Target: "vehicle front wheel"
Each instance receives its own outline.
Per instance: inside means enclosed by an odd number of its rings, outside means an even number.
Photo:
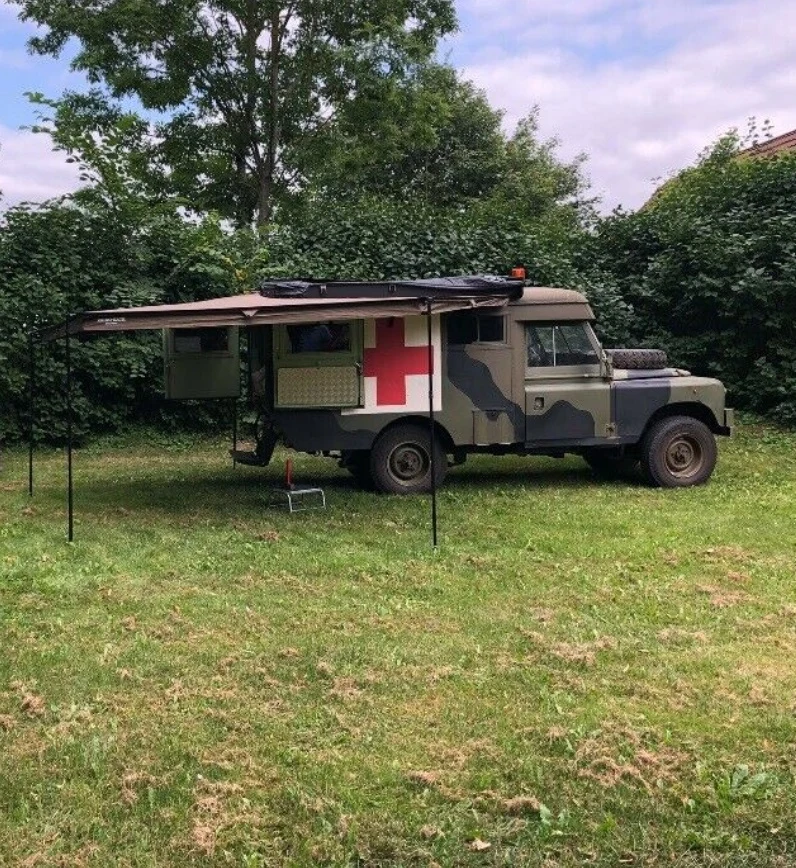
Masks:
[[[691,417],[676,416],[660,420],[651,426],[642,443],[642,469],[649,482],[654,485],[668,488],[698,485],[707,481],[714,470],[717,458],[717,447],[714,435],[704,423]]]
[[[387,430],[375,442],[370,455],[370,470],[376,488],[383,493],[409,494],[431,491],[431,450],[433,447],[436,485],[440,485],[444,479],[447,468],[446,455],[436,437],[431,445],[428,429],[420,425],[404,424]]]

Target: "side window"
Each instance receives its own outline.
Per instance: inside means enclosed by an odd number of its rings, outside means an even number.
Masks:
[[[352,347],[351,324],[347,322],[339,323],[325,322],[311,324],[291,326],[287,327],[288,340],[285,349],[289,354],[350,352]]]
[[[495,316],[483,315],[467,311],[450,313],[447,318],[447,337],[449,345],[465,345],[475,343],[501,343],[505,341],[504,320],[503,316]]]
[[[544,323],[535,324],[529,323],[526,326],[526,359],[528,368],[595,365],[599,363],[598,354],[590,339],[585,323],[548,324]]]
[[[229,330],[225,327],[207,327],[209,328],[186,329],[175,329],[173,333],[174,349],[174,354],[187,354],[229,351]]]

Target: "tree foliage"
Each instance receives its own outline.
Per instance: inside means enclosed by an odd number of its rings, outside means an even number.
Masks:
[[[491,107],[484,94],[445,65],[425,65],[408,78],[383,80],[378,89],[361,92],[306,155],[307,188],[300,204],[313,207],[317,195],[354,200],[366,195],[429,202],[437,206],[489,208],[497,221],[507,214],[532,222],[559,219],[575,228],[593,213],[581,156],[570,162],[560,159],[557,139],[542,139],[539,130],[539,111],[535,107],[510,136],[503,131],[503,113]]]
[[[506,139],[501,127],[502,113],[492,108],[483,94],[471,84],[462,80],[454,69],[440,64],[427,64],[416,69],[412,75],[401,78],[385,78],[362,89],[339,115],[324,137],[316,140],[317,147],[307,150],[305,171],[311,193],[350,198],[365,194],[428,200],[440,205],[456,205],[489,194],[498,183],[505,161]]]
[[[635,311],[634,328],[637,338],[666,347],[674,363],[723,378],[736,405],[767,413],[783,421],[796,422],[796,160],[796,153],[781,153],[771,157],[739,156],[740,138],[730,134],[702,156],[697,164],[666,184],[646,207],[634,214],[617,214],[600,227],[598,249],[602,268],[613,276]]]
[[[7,212],[0,222],[0,425],[0,440],[16,438],[28,429],[28,336],[31,330],[54,325],[83,310],[191,300],[236,290],[234,264],[214,242],[222,234],[217,225],[190,226],[175,215],[158,215],[143,225],[112,209],[92,210],[55,203],[41,208],[17,207]],[[76,436],[92,431],[113,430],[134,419],[185,421],[192,415],[202,422],[213,422],[213,414],[194,408],[189,412],[162,402],[161,336],[145,333],[74,342]],[[65,401],[64,344],[60,341],[36,347],[37,437],[57,441],[63,437]]]
[[[58,55],[72,39],[78,47],[73,66],[107,88],[112,98],[133,97],[158,118],[152,138],[137,145],[145,152],[150,184],[158,182],[178,193],[199,210],[214,210],[245,225],[255,217],[263,225],[271,221],[275,199],[300,181],[303,154],[347,106],[365,93],[379,92],[390,81],[403,77],[430,59],[439,37],[455,29],[452,0],[359,0],[343,4],[331,0],[183,0],[16,0],[24,17],[45,29],[29,43],[35,52]],[[100,114],[114,108],[99,106]]]

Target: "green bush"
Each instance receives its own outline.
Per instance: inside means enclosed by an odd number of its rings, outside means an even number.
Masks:
[[[194,300],[250,290],[261,277],[294,277],[380,279],[479,273],[506,274],[513,265],[525,265],[534,283],[585,288],[598,312],[605,340],[615,344],[628,332],[629,312],[615,285],[591,268],[577,266],[584,245],[590,243],[583,232],[556,222],[529,225],[514,215],[497,216],[491,209],[441,209],[429,205],[373,198],[355,202],[316,202],[295,216],[290,226],[274,227],[265,236],[249,230],[230,232],[212,218],[195,225],[173,214],[149,213],[138,207],[123,212],[99,205],[80,208],[65,204],[10,210],[0,226],[0,315],[4,324],[0,338],[0,438],[11,441],[25,435],[27,427],[27,333],[31,324],[41,328],[52,325],[81,310]],[[228,424],[229,409],[210,403],[188,406],[162,400],[161,336],[147,332],[74,341],[76,435],[119,429],[134,420],[154,421],[169,426]],[[39,439],[62,441],[65,432],[64,341],[37,348],[38,392],[36,426]]]
[[[531,223],[509,212],[497,213],[491,206],[444,210],[421,202],[405,202],[375,198],[351,202],[317,201],[289,226],[272,231],[257,271],[270,276],[298,275],[315,278],[350,277],[365,279],[409,278],[482,273],[507,274],[512,267],[524,265],[533,283],[585,290],[597,313],[603,338],[610,343],[622,342],[629,333],[630,308],[624,302],[612,275],[599,272],[583,251],[594,242],[582,228],[556,220]]]
[[[645,345],[659,344],[668,350],[672,363],[723,379],[735,405],[763,413],[783,422],[796,423],[796,152],[766,158],[737,156],[737,140],[729,136],[696,165],[665,185],[650,204],[636,214],[618,214],[602,224],[596,246],[598,263],[620,286],[623,298],[633,306],[636,314],[632,322],[636,341]]]
[[[15,440],[28,430],[28,334],[31,328],[42,329],[65,321],[70,315],[83,310],[179,301],[211,296],[228,289],[229,277],[222,267],[213,268],[211,256],[197,263],[194,249],[201,249],[202,229],[188,226],[174,217],[161,217],[144,226],[132,225],[118,214],[87,211],[55,203],[41,208],[19,207],[5,213],[0,232],[0,440]],[[165,403],[161,397],[162,363],[160,334],[144,332],[73,341],[75,436],[79,439],[89,432],[118,429],[133,418],[153,419],[174,425],[196,419],[211,424],[219,409],[199,410]],[[65,343],[61,340],[35,346],[37,393],[35,420],[37,439],[59,442],[65,437]]]

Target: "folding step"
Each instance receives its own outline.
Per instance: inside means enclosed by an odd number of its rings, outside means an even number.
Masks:
[[[270,455],[258,455],[255,451],[234,450],[230,450],[230,454],[235,463],[250,466],[267,466],[270,461]]]

